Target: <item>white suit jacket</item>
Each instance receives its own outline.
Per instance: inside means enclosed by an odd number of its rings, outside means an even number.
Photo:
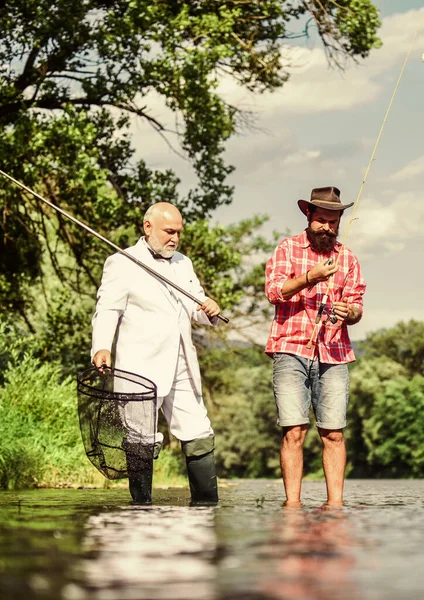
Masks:
[[[111,350],[116,333],[116,350],[114,366],[147,377],[157,385],[159,397],[167,395],[171,389],[176,369],[180,340],[183,344],[190,373],[197,393],[201,395],[201,380],[196,351],[192,341],[191,328],[192,321],[210,325],[217,323],[217,317],[211,321],[202,310],[197,311],[197,304],[143,269],[121,254],[117,253],[109,257],[105,263],[101,285],[98,292],[96,309],[92,322],[93,327],[92,356],[100,349]],[[155,260],[149,251],[143,237],[135,246],[128,248],[128,252],[202,301],[206,298],[189,258],[177,251],[170,261]]]

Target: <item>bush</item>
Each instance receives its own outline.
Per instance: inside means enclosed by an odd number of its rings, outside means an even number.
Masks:
[[[100,478],[86,458],[80,435],[76,404],[76,383],[69,378],[61,382],[61,370],[60,365],[52,363],[41,364],[39,360],[26,353],[21,360],[17,349],[11,349],[11,357],[4,375],[4,387],[0,389],[0,488],[11,489],[47,485],[52,486],[73,484],[82,480],[88,483]]]

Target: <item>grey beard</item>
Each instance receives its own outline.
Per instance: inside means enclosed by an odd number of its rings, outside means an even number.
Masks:
[[[307,236],[311,246],[312,250],[320,254],[330,254],[333,250],[337,241],[338,228],[335,233],[323,232],[313,232],[309,226],[306,230]]]
[[[165,245],[161,245],[158,241],[155,235],[151,235],[148,239],[148,244],[154,251],[156,253],[167,259],[171,258],[173,256],[177,249],[176,247],[171,249],[165,247]]]

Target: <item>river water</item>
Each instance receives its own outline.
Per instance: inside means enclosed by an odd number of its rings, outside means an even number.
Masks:
[[[188,505],[188,489],[154,489],[154,506],[144,507],[130,505],[127,490],[39,490],[20,492],[0,492],[0,599],[96,600],[391,600],[424,598],[424,481],[346,481],[345,507],[328,509],[324,504],[325,486],[323,482],[303,482],[303,508],[284,508],[282,485],[279,481],[253,480],[221,484],[219,506],[193,508]]]

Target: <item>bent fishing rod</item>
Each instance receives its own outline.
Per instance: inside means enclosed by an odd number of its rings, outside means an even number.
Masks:
[[[378,135],[357,197],[353,209],[352,215],[348,223],[346,230],[335,264],[337,266],[342,252],[345,246],[347,237],[349,233],[351,225],[355,217],[356,212],[359,201],[372,164],[387,120],[400,83],[407,63],[418,35],[423,25],[422,23],[418,28],[411,43],[403,64],[393,92],[387,109]],[[333,274],[329,279],[326,291],[321,301],[314,323],[314,327],[310,338],[306,346],[309,351],[312,347],[315,340],[318,328],[322,320],[323,314],[326,313],[326,305],[330,292],[333,287]],[[329,318],[333,324],[337,318],[330,312]]]
[[[126,251],[121,248],[99,233],[84,223],[43,197],[39,194],[0,169],[0,174],[7,178],[20,188],[29,193],[82,228],[108,245],[121,254],[152,275],[178,291],[202,307],[203,302],[175,283],[153,269]],[[229,322],[228,318],[218,313],[217,317],[225,323]]]

